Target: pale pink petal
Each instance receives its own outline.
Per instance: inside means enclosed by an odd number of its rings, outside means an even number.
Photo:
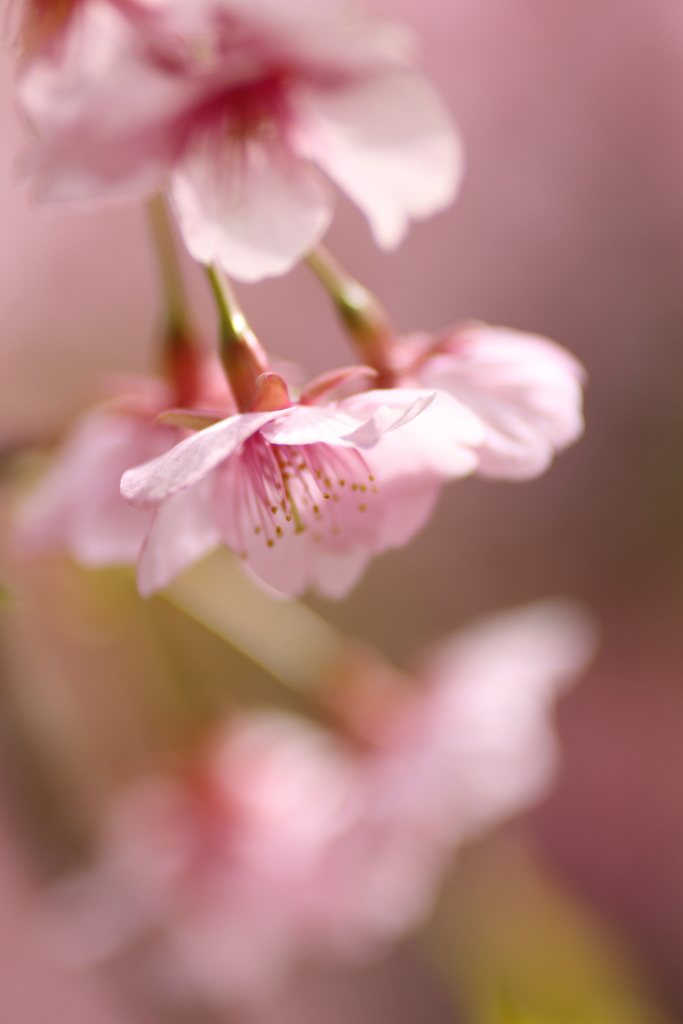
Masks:
[[[147,508],[157,505],[172,494],[195,483],[226,459],[249,437],[271,419],[283,415],[282,411],[235,415],[187,438],[161,457],[129,470],[121,479],[121,492],[126,500],[140,508]]]
[[[373,447],[383,434],[402,428],[419,416],[431,405],[436,396],[436,392],[423,392],[405,389],[389,389],[382,391],[367,392],[356,401],[352,400],[347,407],[343,399],[342,405],[359,413],[360,409],[371,410],[373,402],[377,402],[370,419],[361,424],[355,431],[348,435],[347,440],[358,447],[365,449]]]
[[[294,445],[321,442],[332,444],[345,444],[365,448],[375,445],[382,434],[408,423],[426,409],[434,398],[434,393],[416,389],[397,389],[367,391],[358,396],[325,406],[295,406],[286,419],[280,419],[263,428],[262,435],[273,443]]]
[[[365,546],[341,550],[335,550],[315,540],[311,533],[298,534],[289,534],[271,550],[263,546],[253,550],[246,565],[257,581],[262,581],[280,593],[291,596],[300,596],[311,590],[331,599],[339,600],[347,595],[359,581],[373,553]]]
[[[375,471],[378,493],[377,502],[379,506],[378,519],[378,540],[373,553],[378,553],[390,549],[404,546],[422,529],[431,516],[441,491],[443,480],[440,476],[429,473],[406,475],[398,473],[391,479],[371,460],[371,468]]]
[[[179,148],[174,123],[192,97],[187,84],[149,60],[139,33],[116,5],[100,0],[92,0],[78,7],[60,44],[30,61],[18,80],[18,100],[39,137],[27,159],[27,169],[36,173],[36,191],[39,199],[62,201],[88,200],[97,197],[132,198],[142,196],[156,188]]]
[[[402,240],[411,219],[426,217],[446,207],[454,198],[462,173],[462,158],[459,142],[447,110],[431,87],[421,76],[408,71],[393,70],[345,88],[302,92],[299,104],[301,123],[295,146],[301,154],[316,162],[365,213],[378,243],[386,248],[395,247]]]
[[[404,64],[415,56],[415,39],[409,29],[398,23],[372,20],[366,16],[359,16],[359,9],[335,0],[259,0],[219,0],[219,5],[244,24],[260,30],[262,43],[282,60],[283,53],[292,63],[304,68],[313,80],[320,79],[327,85],[333,76],[346,80],[351,76],[364,76],[388,65]]]
[[[212,499],[215,480],[210,475],[200,480],[192,486],[172,495],[156,511],[138,562],[137,584],[141,596],[146,597],[168,585],[174,577],[205,556],[221,542],[213,509]]]
[[[483,424],[467,407],[442,391],[437,391],[434,400],[422,414],[395,432],[386,433],[374,448],[365,453],[365,458],[380,485],[394,479],[426,474],[435,476],[441,480],[466,476],[477,468],[479,460],[476,449],[485,436]]]
[[[270,422],[261,429],[261,434],[272,443],[289,445],[310,444],[321,442],[337,445],[344,445],[344,438],[358,427],[359,419],[339,408],[332,406],[297,406],[293,406],[289,415]]]
[[[569,352],[548,339],[508,329],[473,326],[456,333],[444,347],[445,351],[426,360],[419,372],[420,381],[427,386],[442,388],[472,409],[486,426],[486,438],[478,449],[480,461],[479,473],[486,476],[520,479],[536,476],[546,469],[556,451],[570,444],[580,436],[583,426],[581,410],[583,369]]]
[[[274,141],[263,142],[255,138],[230,142],[225,124],[220,123],[218,131],[203,133],[177,166],[172,177],[172,196],[186,245],[195,259],[206,264],[217,263],[229,275],[239,280],[250,281],[285,273],[318,241],[328,226],[331,214],[331,202],[324,184],[311,169],[296,161]]]
[[[589,616],[572,602],[557,600],[541,602],[489,618],[458,634],[435,651],[424,670],[423,726],[417,728],[413,741],[409,739],[393,770],[412,780],[413,796],[404,790],[404,809],[408,812],[410,800],[423,823],[451,842],[525,807],[539,797],[549,783],[556,760],[556,743],[551,724],[552,706],[558,693],[583,669],[595,650],[595,628]],[[410,713],[413,723],[420,721],[417,707]]]
[[[46,550],[66,550],[82,564],[93,567],[135,563],[151,521],[150,514],[130,507],[121,496],[119,488],[122,473],[136,462],[169,449],[177,438],[177,430],[151,423],[137,416],[98,411],[87,417],[59,455],[49,471],[20,507],[17,541],[22,549],[28,553]]]

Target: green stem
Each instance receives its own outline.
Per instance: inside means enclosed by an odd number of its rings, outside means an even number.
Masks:
[[[236,296],[231,282],[221,270],[216,265],[206,265],[205,269],[216,304],[219,320],[220,339],[222,346],[240,342],[245,332],[249,330],[247,322]]]
[[[216,265],[207,265],[205,269],[216,304],[219,319],[220,355],[235,399],[240,411],[248,411],[252,406],[256,393],[256,379],[269,370],[269,362],[266,354],[250,327],[238,302],[231,283],[224,273]]]
[[[191,320],[171,223],[164,197],[159,193],[147,202],[147,210],[158,261],[166,305],[169,336],[188,336],[192,333],[190,327]]]
[[[163,371],[172,382],[175,390],[175,401],[180,408],[191,408],[201,399],[202,385],[201,367],[203,352],[198,342],[187,300],[171,221],[163,194],[157,194],[146,205],[155,246],[164,296],[166,321],[163,345]]]
[[[284,685],[298,691],[314,692],[342,660],[348,646],[348,639],[325,620],[299,601],[275,599],[248,581],[231,555],[224,551],[217,551],[213,557],[195,565],[161,592],[161,596],[234,647]]]
[[[344,269],[338,261],[322,244],[306,256],[308,264],[327,290],[335,304],[339,315],[365,361],[379,373],[378,386],[392,386],[394,375],[391,356],[394,345],[394,333],[387,314],[379,300]]]

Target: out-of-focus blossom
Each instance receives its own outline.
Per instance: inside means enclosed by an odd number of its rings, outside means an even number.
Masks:
[[[155,423],[156,416],[169,404],[169,394],[161,381],[146,381],[140,394],[133,399],[105,404],[91,412],[80,422],[48,470],[19,507],[16,540],[24,554],[64,550],[82,565],[92,567],[135,563],[151,521],[151,513],[142,513],[128,505],[120,496],[120,479],[123,472],[141,459],[153,458],[172,447],[182,434],[176,427]]]
[[[382,325],[368,347],[362,337],[360,346],[367,361],[378,369],[382,382],[388,386],[437,388],[437,399],[423,417],[410,426],[403,436],[425,434],[441,428],[436,419],[447,419],[450,407],[442,402],[444,393],[472,411],[483,428],[479,442],[474,447],[477,459],[476,473],[486,477],[515,480],[535,477],[546,470],[556,453],[577,440],[583,431],[582,402],[583,367],[565,348],[546,338],[508,328],[470,323],[435,336],[423,334],[397,338]],[[446,465],[442,472],[446,479],[450,474]]]
[[[519,479],[534,477],[545,471],[556,453],[577,440],[583,431],[582,400],[583,367],[567,350],[547,338],[506,328],[474,323],[455,330],[442,337],[409,339],[398,358],[408,361],[407,376],[414,376],[419,385],[443,390],[474,411],[485,426],[485,439],[477,448],[479,475],[496,478]]]
[[[256,713],[236,717],[199,765],[187,773],[147,780],[122,795],[107,817],[98,865],[58,889],[60,912],[59,953],[82,965],[99,961],[146,937],[151,946],[158,982],[171,991],[186,989],[212,1002],[251,1002],[269,998],[297,964],[323,959],[370,958],[422,920],[429,910],[440,877],[457,843],[536,799],[548,784],[555,761],[555,742],[548,722],[555,696],[584,665],[593,647],[593,631],[580,612],[561,602],[545,602],[495,618],[456,637],[432,656],[419,687],[389,705],[373,746],[359,751],[311,725],[284,715]]]
[[[180,441],[187,432],[173,425],[156,421],[158,416],[174,404],[174,389],[162,379],[130,377],[114,379],[115,397],[87,414],[74,430],[48,470],[19,506],[15,540],[24,555],[61,550],[67,552],[82,565],[92,568],[136,563],[153,515],[131,507],[120,495],[120,477],[130,467],[161,455]],[[207,356],[200,361],[198,378],[194,383],[205,407],[229,411],[232,399],[215,360]]]
[[[138,564],[138,585],[143,596],[163,587],[179,572],[221,542],[242,557],[255,577],[285,594],[299,594],[310,586],[331,597],[343,596],[357,580],[371,555],[405,543],[423,524],[432,507],[435,484],[433,463],[440,458],[469,473],[476,461],[467,447],[482,436],[478,419],[453,399],[447,435],[432,433],[402,448],[399,441],[384,449],[384,438],[399,433],[432,402],[433,392],[411,389],[371,390],[341,401],[322,403],[327,388],[338,379],[334,374],[311,383],[297,404],[291,404],[285,383],[274,373],[264,373],[251,411],[208,425],[159,458],[126,472],[121,483],[122,494],[139,509],[157,509]]]
[[[451,202],[460,176],[460,151],[447,111],[426,81],[408,66],[409,39],[397,26],[371,21],[337,0],[127,0],[80,0],[58,18],[45,20],[42,2],[31,2],[27,24],[47,25],[25,59],[18,83],[19,102],[39,137],[29,161],[41,200],[69,201],[146,196],[170,180],[171,192],[187,247],[198,261],[218,264],[238,280],[253,280],[287,271],[320,237],[330,221],[332,202],[328,187],[312,165],[317,165],[356,202],[368,218],[377,242],[388,248],[399,243],[411,218],[428,216]]]

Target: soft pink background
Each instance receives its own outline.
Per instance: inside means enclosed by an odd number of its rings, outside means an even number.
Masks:
[[[328,243],[357,275],[380,294],[400,329],[435,328],[468,316],[546,333],[574,350],[588,366],[587,437],[538,482],[518,486],[469,481],[448,490],[430,527],[407,550],[378,559],[357,592],[340,605],[315,602],[332,620],[378,643],[399,662],[408,661],[420,646],[482,611],[557,592],[582,597],[594,606],[604,626],[604,651],[586,683],[567,699],[561,717],[566,763],[554,797],[533,816],[537,834],[554,865],[616,925],[645,959],[664,996],[683,1009],[683,706],[683,631],[681,627],[683,502],[683,8],[677,0],[383,0],[382,7],[414,24],[422,34],[425,63],[458,117],[467,149],[468,173],[460,200],[450,212],[416,228],[397,255],[378,253],[358,213],[342,200]],[[2,68],[0,198],[0,438],[8,445],[50,434],[85,404],[102,371],[151,368],[157,309],[156,279],[142,211],[30,212],[14,172],[23,134],[12,111],[9,68]],[[16,1024],[132,1021],[130,1010],[95,982],[66,979],[38,961],[21,935],[23,869],[8,840],[0,853],[0,1019]],[[315,373],[350,357],[323,296],[304,268],[287,278],[240,291],[263,342],[280,356],[301,360]],[[424,970],[403,952],[395,964],[366,973],[364,986],[339,979],[316,983],[280,1020],[413,1020],[449,1019]],[[213,323],[203,282],[195,273],[191,285],[208,331]]]

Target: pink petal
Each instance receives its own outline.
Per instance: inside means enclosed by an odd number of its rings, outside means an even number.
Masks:
[[[263,142],[254,138],[231,143],[221,123],[220,131],[204,133],[184,156],[172,176],[172,195],[186,245],[195,259],[206,264],[217,263],[227,273],[238,280],[253,281],[287,272],[319,239],[327,228],[331,214],[330,200],[324,185],[312,170],[293,158],[274,142]]]
[[[392,479],[382,479],[382,471],[378,470],[376,476],[378,487],[378,501],[380,508],[380,523],[378,534],[381,541],[376,548],[376,553],[404,546],[422,529],[431,516],[441,491],[442,480],[435,475],[429,474],[406,476],[397,476]]]
[[[147,597],[168,585],[174,577],[214,549],[221,542],[213,511],[212,499],[215,480],[210,476],[170,497],[156,511],[138,562],[137,585],[141,596]]]
[[[292,408],[290,415],[271,422],[262,428],[261,432],[271,443],[292,445],[317,443],[321,442],[343,446],[345,437],[357,428],[359,420],[336,406],[305,406],[297,405]]]
[[[140,508],[147,508],[159,504],[167,497],[199,480],[232,454],[242,443],[263,425],[277,416],[281,416],[283,412],[262,412],[233,416],[199,432],[181,442],[163,456],[128,471],[121,480],[121,492],[126,500]]]
[[[339,405],[358,414],[362,411],[370,412],[371,416],[345,439],[359,447],[366,449],[375,445],[383,434],[403,427],[411,422],[428,408],[436,397],[436,393],[409,389],[388,389],[369,392],[342,401]]]
[[[433,654],[426,670],[433,697],[433,723],[430,737],[425,736],[425,769],[431,759],[435,779],[442,773],[447,760],[457,774],[462,829],[470,832],[525,806],[541,794],[549,781],[556,759],[556,744],[549,719],[555,697],[585,666],[595,652],[596,638],[594,623],[581,608],[571,602],[558,600],[541,602],[495,616],[455,636]]]
[[[467,475],[478,466],[478,458],[475,449],[485,436],[484,429],[479,419],[461,403],[442,391],[437,391],[433,401],[423,413],[397,430],[385,433],[376,446],[365,453],[365,459],[380,483],[402,476],[434,474],[442,480]],[[361,395],[347,401],[360,404],[365,396]]]
[[[393,70],[345,88],[305,93],[300,100],[301,127],[296,142],[298,151],[318,164],[365,213],[378,243],[386,248],[393,248],[401,241],[412,218],[424,218],[446,207],[454,198],[462,173],[462,159],[459,142],[447,110],[429,84],[420,76],[409,71]]]
[[[230,14],[253,26],[258,26],[264,41],[270,36],[268,56],[275,52],[281,61],[284,53],[295,67],[305,68],[312,77],[322,78],[326,85],[334,79],[345,81],[352,76],[364,76],[392,64],[404,64],[415,55],[415,41],[411,32],[402,25],[393,22],[379,21],[360,15],[359,9],[337,0],[264,0],[230,0],[227,4]]]
[[[288,534],[271,549],[262,546],[254,549],[244,565],[257,583],[262,581],[283,595],[300,596],[311,590],[332,599],[340,599],[346,596],[359,581],[372,554],[365,546],[343,550],[334,550],[314,540],[308,531],[302,534]]]
[[[388,389],[371,391],[325,406],[298,406],[293,408],[289,416],[269,424],[262,429],[262,435],[273,443],[294,445],[321,442],[340,445],[344,444],[364,448],[373,446],[385,432],[396,429],[422,413],[434,399],[434,393],[416,389]]]
[[[486,426],[486,437],[478,449],[480,460],[479,472],[484,476],[520,479],[536,476],[547,468],[555,452],[576,440],[582,432],[583,422],[581,412],[583,369],[569,352],[548,339],[504,328],[491,328],[474,326],[453,334],[443,353],[427,359],[419,373],[421,383],[443,389],[472,409]]]
[[[86,418],[58,456],[51,468],[22,506],[17,537],[20,545],[29,553],[42,550],[67,549],[81,564],[93,567],[135,563],[150,524],[150,515],[129,506],[121,497],[119,489],[121,474],[134,463],[171,447],[178,436],[173,428],[152,424],[137,416],[97,411]]]
[[[186,84],[158,67],[146,56],[139,32],[114,4],[93,0],[74,11],[69,28],[59,45],[29,62],[18,82],[18,99],[40,139],[28,157],[28,169],[36,172],[38,198],[50,201],[75,201],[101,197],[140,197],[155,189],[178,148],[172,124],[191,98]]]

